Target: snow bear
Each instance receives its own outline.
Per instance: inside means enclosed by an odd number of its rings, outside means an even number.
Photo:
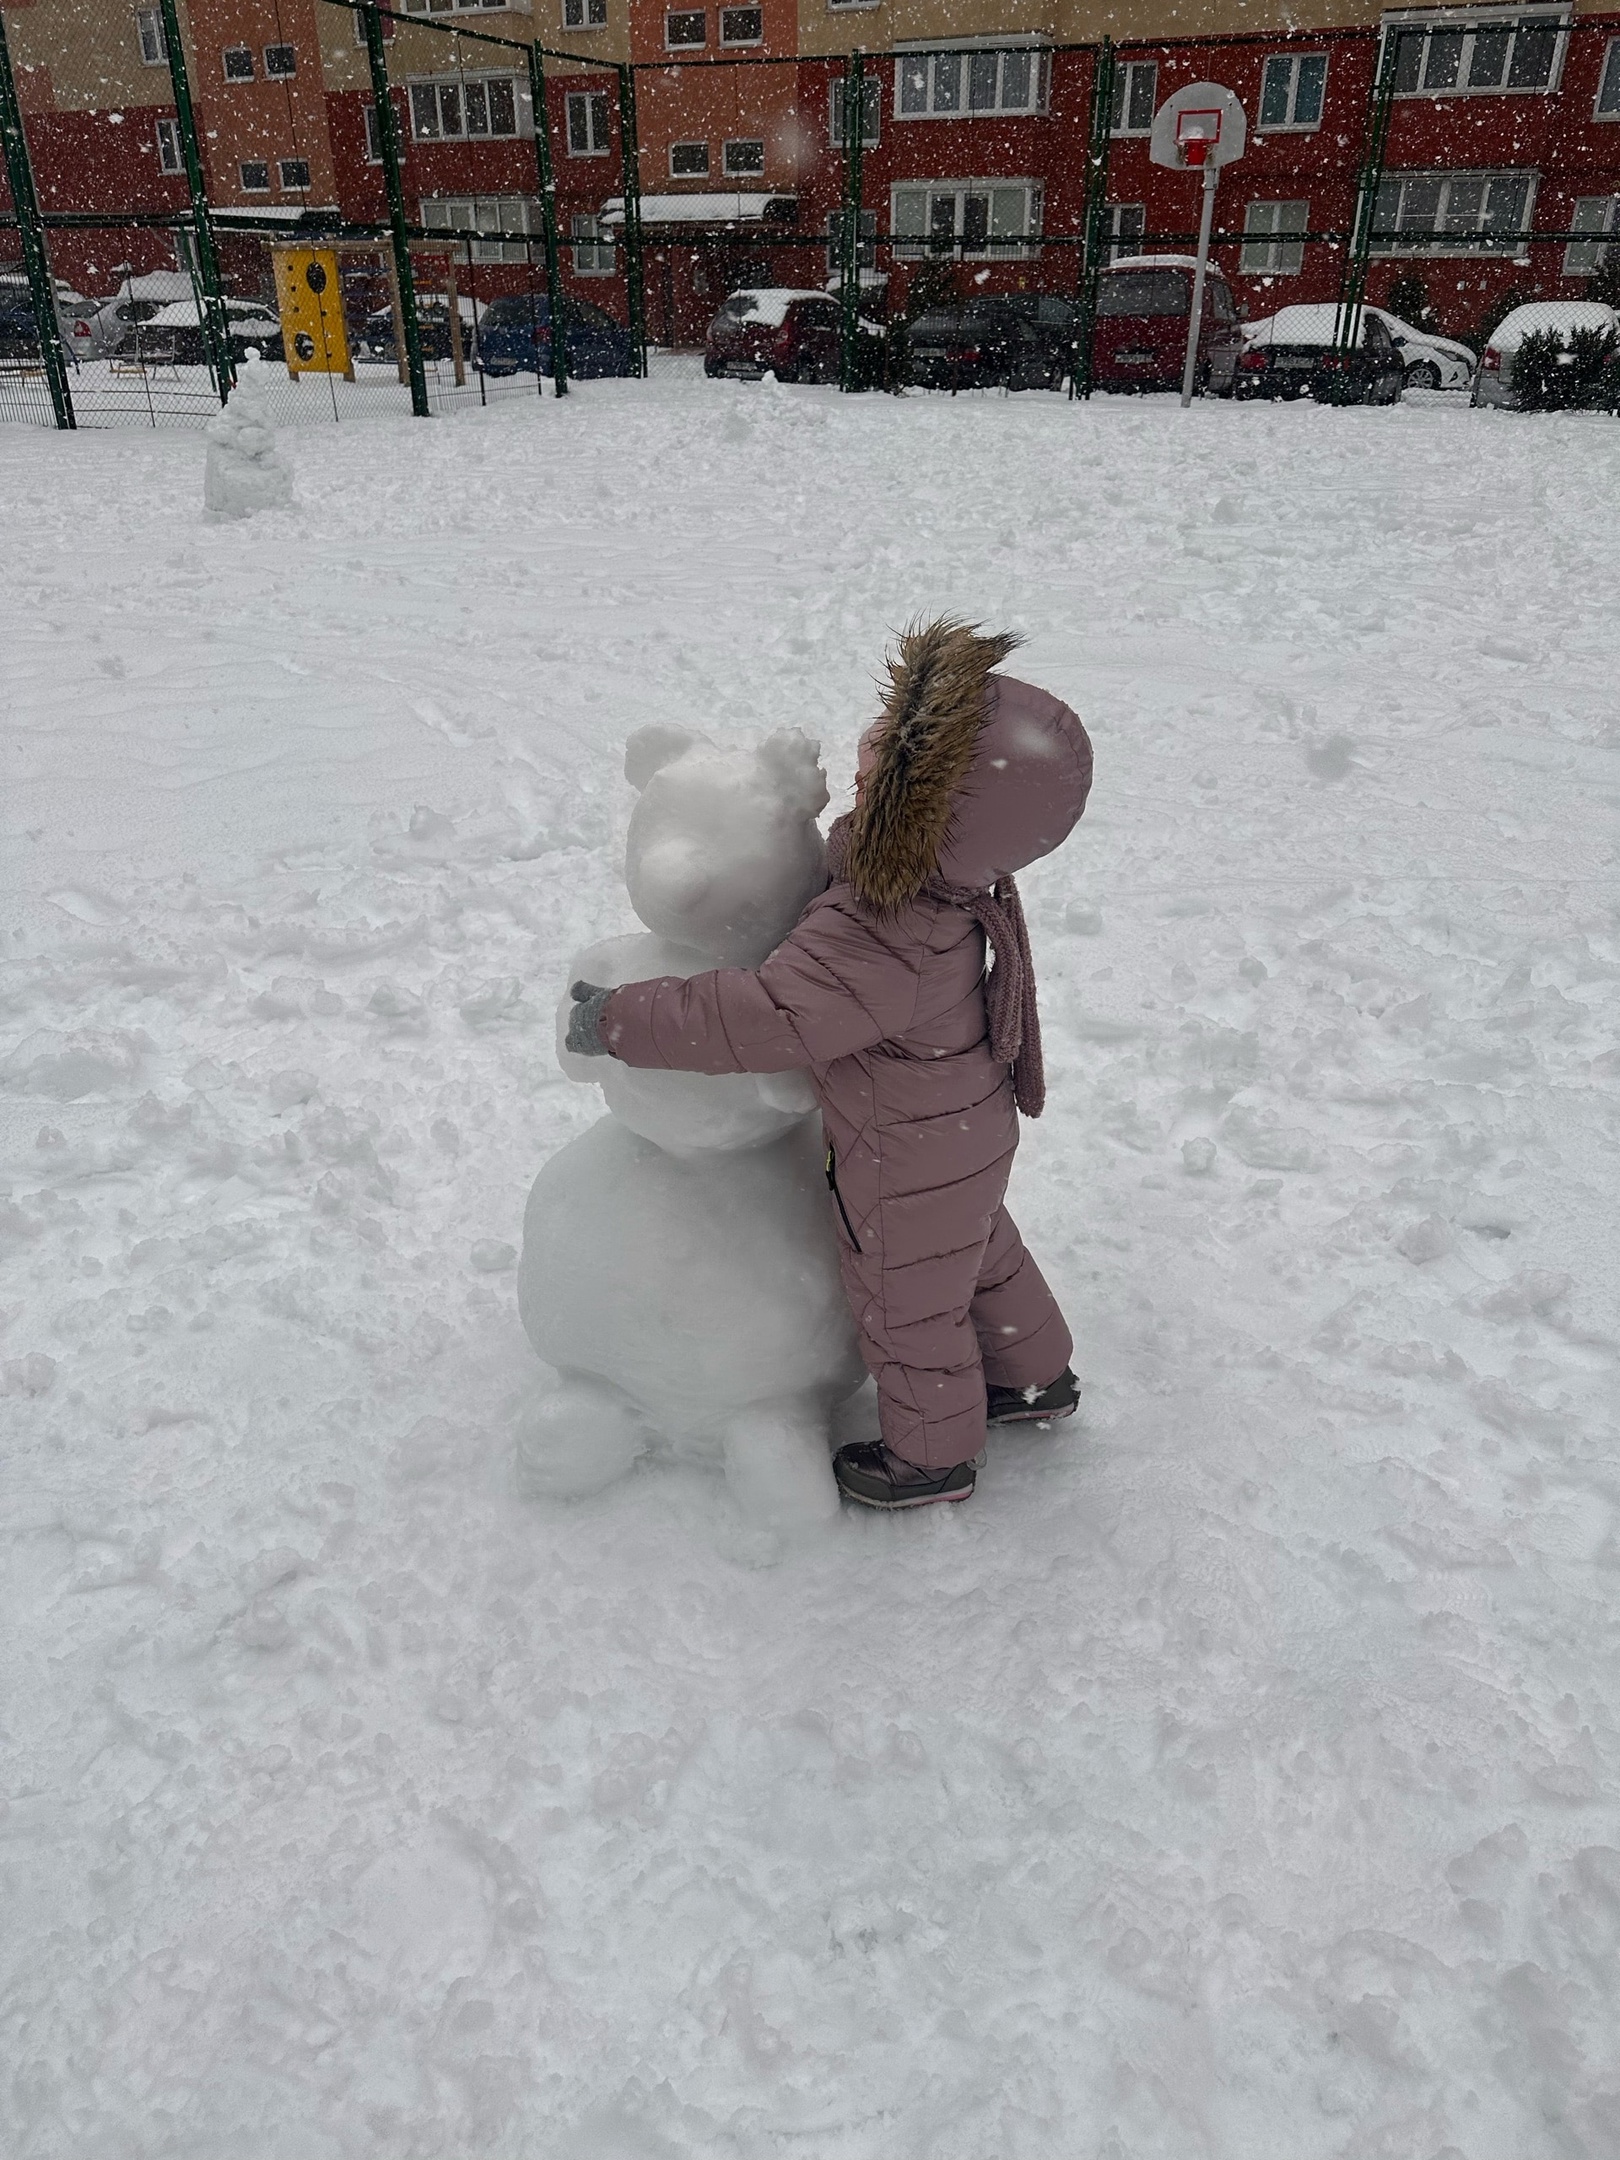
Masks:
[[[521,1318],[536,1351],[561,1374],[561,1385],[528,1407],[518,1439],[520,1478],[530,1492],[571,1496],[603,1488],[654,1443],[685,1457],[720,1457],[744,1515],[761,1528],[784,1530],[837,1512],[828,1441],[831,1415],[865,1380],[840,1280],[813,1095],[805,1074],[705,1076],[635,1070],[608,1059],[580,1059],[562,1047],[570,999],[559,1006],[558,1056],[569,1078],[602,1086],[610,1113],[544,1164],[528,1197],[518,1287]],[[815,820],[829,798],[818,747],[797,730],[782,730],[743,750],[721,749],[676,727],[641,728],[626,745],[625,776],[640,793],[629,828],[624,877],[644,932],[595,944],[574,958],[568,976],[605,984],[759,964],[826,882],[825,848]]]

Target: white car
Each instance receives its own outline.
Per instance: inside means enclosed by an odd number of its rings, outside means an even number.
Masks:
[[[1490,335],[1475,375],[1471,402],[1476,406],[1512,407],[1516,403],[1512,389],[1513,361],[1523,340],[1537,332],[1554,331],[1567,343],[1575,330],[1620,332],[1620,314],[1603,302],[1572,300],[1535,301],[1513,309]]]
[[[1462,343],[1414,326],[1383,308],[1369,307],[1364,311],[1381,319],[1405,362],[1406,386],[1411,389],[1465,390],[1471,385],[1477,362],[1473,349]]]

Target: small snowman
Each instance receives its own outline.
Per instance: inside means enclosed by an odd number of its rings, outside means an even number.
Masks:
[[[208,425],[204,491],[205,514],[213,519],[246,517],[261,509],[283,507],[291,502],[291,477],[278,452],[268,413],[269,372],[255,349],[250,349],[229,402]]]

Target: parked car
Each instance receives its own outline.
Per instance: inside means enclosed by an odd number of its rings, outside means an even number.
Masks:
[[[780,381],[833,383],[839,381],[842,328],[841,304],[837,296],[825,291],[765,287],[743,289],[730,294],[711,321],[706,335],[704,365],[707,376],[757,379],[770,370]],[[881,370],[883,327],[862,318],[860,324],[864,369],[874,381]]]
[[[493,379],[525,371],[549,374],[552,364],[549,300],[545,293],[501,296],[480,310],[473,342],[473,364]],[[565,357],[568,374],[578,380],[627,376],[633,372],[634,350],[629,330],[599,306],[573,297],[565,299]]]
[[[73,357],[79,361],[98,360],[117,350],[129,332],[150,322],[168,303],[162,298],[119,295],[90,305],[76,315],[69,332]]]
[[[26,352],[7,353],[6,357],[38,357],[37,329],[34,325],[31,292],[25,275],[19,270],[0,272],[0,314],[10,326],[5,333],[12,343],[26,343]],[[54,285],[58,326],[64,351],[71,357],[75,355],[74,335],[76,323],[94,313],[99,303],[87,299],[59,280]],[[21,327],[26,317],[27,330]]]
[[[1477,362],[1473,349],[1465,344],[1414,326],[1383,308],[1366,309],[1384,324],[1401,355],[1404,367],[1406,388],[1460,390],[1470,387]]]
[[[1336,343],[1341,311],[1335,303],[1289,305],[1271,317],[1242,327],[1244,348],[1238,363],[1236,393],[1239,397],[1296,398],[1309,395],[1326,404],[1391,404],[1400,400],[1406,381],[1404,360],[1378,311],[1363,308],[1356,349],[1342,352]]]
[[[1092,386],[1112,393],[1180,388],[1184,369],[1196,265],[1194,257],[1165,254],[1121,258],[1103,268],[1099,276],[1092,358]],[[1199,388],[1223,395],[1231,393],[1242,347],[1237,305],[1223,274],[1212,264],[1207,270],[1195,382]]]
[[[1069,367],[1069,332],[1065,319],[1043,320],[1038,310],[1019,304],[1013,297],[987,296],[928,311],[911,323],[907,338],[909,377],[918,388],[953,391],[997,387],[1016,390],[1061,388]]]
[[[1517,402],[1513,386],[1513,364],[1522,342],[1534,333],[1555,332],[1567,345],[1575,331],[1602,333],[1620,331],[1620,315],[1605,303],[1570,299],[1532,302],[1513,309],[1491,333],[1475,373],[1471,401],[1474,406],[1513,407]]]
[[[156,365],[206,366],[207,352],[195,299],[169,302],[143,322],[136,322],[110,350],[113,357]],[[232,362],[240,363],[252,347],[267,361],[281,361],[284,356],[279,320],[262,301],[226,298],[225,304]]]
[[[31,299],[25,286],[20,292],[12,286],[0,287],[0,361],[31,361],[39,359],[39,338]]]

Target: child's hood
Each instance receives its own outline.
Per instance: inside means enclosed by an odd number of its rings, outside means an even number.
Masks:
[[[850,822],[842,875],[868,905],[885,913],[907,905],[933,877],[977,891],[1051,853],[1069,835],[1084,809],[1092,773],[1092,747],[1076,714],[1049,693],[993,671],[1016,643],[1011,637],[982,637],[971,627],[947,619],[907,632],[889,663],[890,684],[882,716],[869,736],[864,784]]]

